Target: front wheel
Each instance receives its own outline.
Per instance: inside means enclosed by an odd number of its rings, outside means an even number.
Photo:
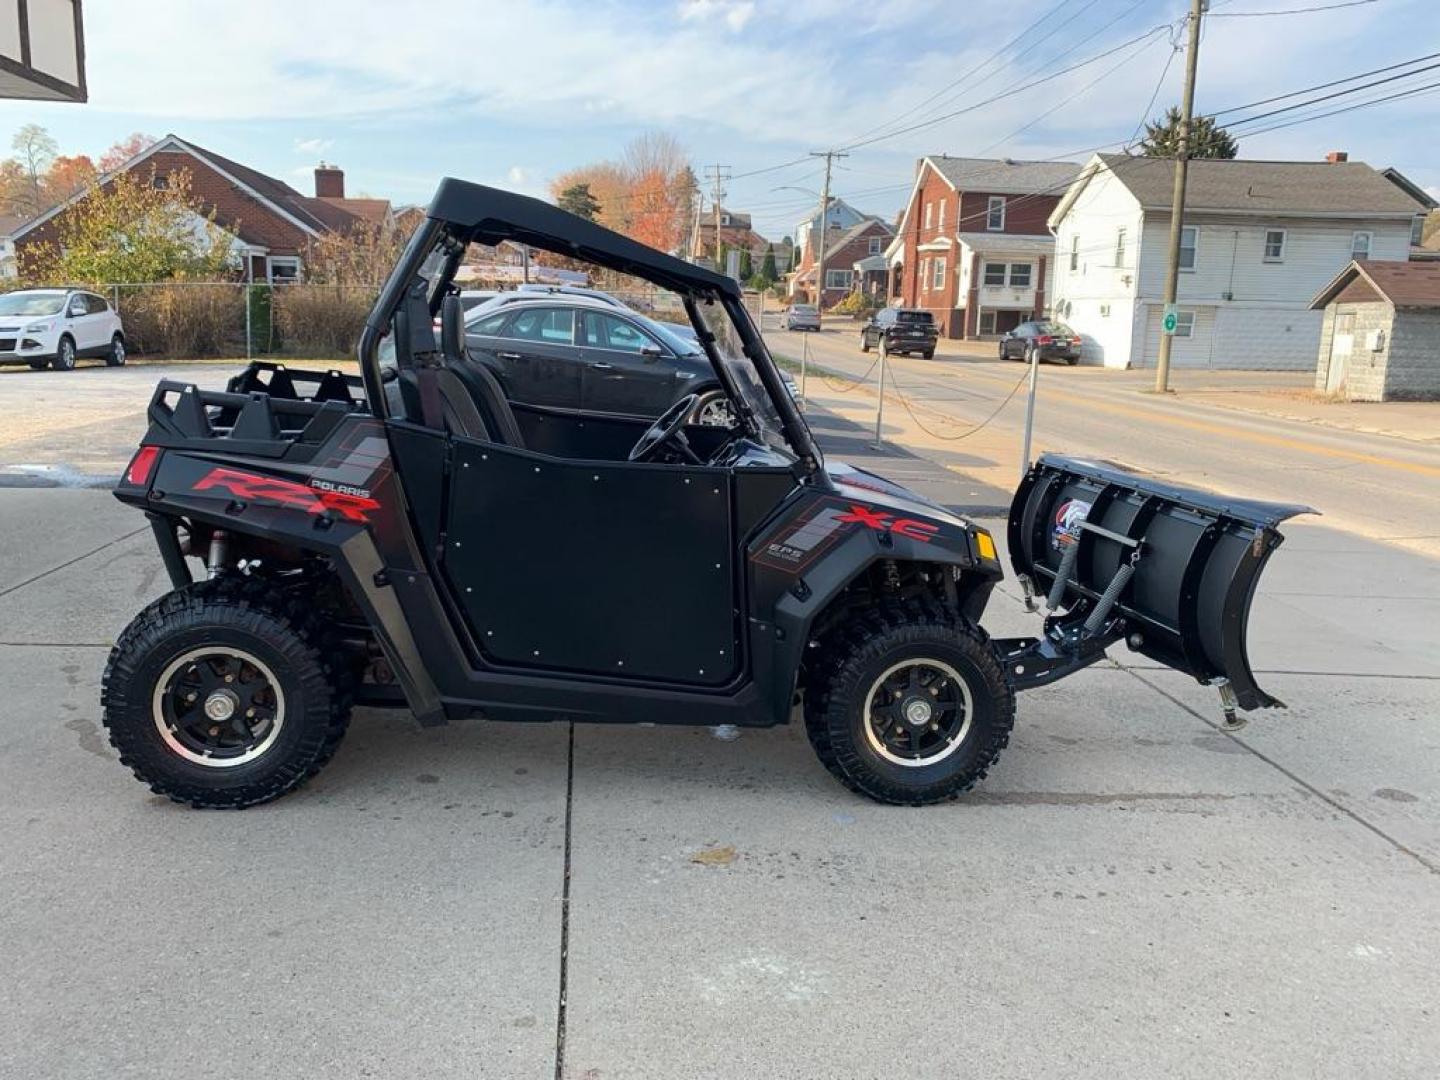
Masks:
[[[76,349],[73,340],[68,336],[62,336],[58,344],[57,354],[53,361],[54,370],[67,371],[73,370],[76,364]]]
[[[934,348],[923,351],[921,355],[925,359],[930,360],[934,358],[935,354]]]
[[[864,332],[861,333],[860,349],[862,353],[868,353],[871,347],[868,337]]]
[[[983,633],[957,616],[929,604],[920,604],[861,616],[817,646],[819,657],[806,691],[805,714],[807,734],[822,763],[848,788],[883,803],[921,805],[955,798],[982,779],[1008,741],[1014,720],[1014,695]]]
[[[123,632],[112,651],[102,679],[103,722],[122,763],[159,795],[198,808],[240,808],[272,800],[303,783],[329,761],[346,730],[349,714],[348,672],[335,664],[339,649],[327,637],[322,622],[302,603],[252,580],[202,582],[168,594],[142,611]]]
[[[727,396],[721,390],[713,390],[702,394],[693,411],[689,422],[695,425],[730,428],[735,422],[734,410]]]

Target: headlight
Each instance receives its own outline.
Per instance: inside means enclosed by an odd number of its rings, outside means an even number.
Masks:
[[[25,332],[46,332],[52,329],[55,324],[54,320],[32,324],[25,327]]]

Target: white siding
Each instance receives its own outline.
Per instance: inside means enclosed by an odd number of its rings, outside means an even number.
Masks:
[[[1084,338],[1083,362],[1125,368],[1131,361],[1137,314],[1135,306],[1137,261],[1140,257],[1142,212],[1136,199],[1109,173],[1103,170],[1092,178],[1058,226],[1049,307]],[[1123,265],[1116,265],[1116,239],[1119,228],[1126,229],[1126,248]],[[1070,270],[1072,244],[1078,239],[1077,269]]]

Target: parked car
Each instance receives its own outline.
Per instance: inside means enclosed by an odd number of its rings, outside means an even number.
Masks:
[[[21,290],[0,295],[0,364],[27,364],[36,371],[51,365],[56,370],[72,370],[79,357],[102,357],[108,366],[122,366],[126,359],[126,344],[121,320],[105,298],[95,293],[71,288]]]
[[[918,353],[927,359],[933,358],[939,333],[931,313],[923,310],[890,307],[882,309],[864,325],[861,331],[861,351],[866,352],[878,346],[883,337],[888,352],[892,354],[909,354]]]
[[[561,294],[503,294],[466,317],[466,343],[472,359],[484,364],[498,378],[509,400],[546,407],[644,417],[659,416],[687,394],[700,394],[691,422],[724,425],[730,422],[729,405],[697,343],[664,324],[648,318],[608,298]]]
[[[1034,351],[1040,360],[1061,360],[1070,365],[1076,364],[1080,357],[1083,339],[1067,325],[1053,320],[1037,320],[1020,324],[1016,329],[1003,335],[999,343],[999,358],[1003,360],[1010,359],[1022,359],[1029,362]]]
[[[796,304],[787,309],[785,313],[785,329],[789,331],[801,330],[808,331],[819,331],[821,327],[820,314],[816,305]]]
[[[466,293],[461,293],[462,304],[465,308],[467,324],[479,317],[479,308],[488,311],[505,304],[526,300],[535,299],[537,295],[581,298],[594,300],[644,317],[644,313],[640,312],[613,296],[600,290],[577,286],[564,286],[527,283],[519,286],[513,291],[491,293],[488,299],[477,305],[465,304]],[[666,328],[684,338],[698,350],[698,340],[692,327],[687,324],[674,324],[662,323]]]

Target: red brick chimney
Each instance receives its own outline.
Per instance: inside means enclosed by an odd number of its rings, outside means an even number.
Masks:
[[[1326,161],[1330,163],[1342,163],[1348,161],[1348,153],[1344,151],[1330,151],[1326,156]]]
[[[339,168],[322,162],[314,171],[316,197],[325,198],[344,198],[344,172]]]

